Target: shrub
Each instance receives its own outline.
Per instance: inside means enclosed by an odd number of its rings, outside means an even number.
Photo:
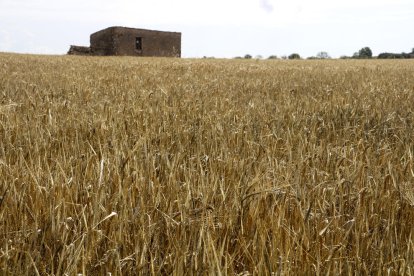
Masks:
[[[361,59],[368,58],[372,58],[372,51],[369,47],[365,47],[363,48],[362,48],[356,53],[354,55],[355,58],[363,58]]]
[[[300,55],[297,53],[292,53],[291,56],[290,54],[288,58],[291,59],[301,59]]]
[[[327,59],[331,58],[327,52],[323,51],[319,52],[316,56],[317,58],[322,59]]]

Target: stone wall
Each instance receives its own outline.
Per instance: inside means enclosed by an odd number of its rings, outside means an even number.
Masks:
[[[138,56],[149,56],[172,57],[181,57],[181,33],[173,32],[166,32],[120,27],[111,27],[95,33],[91,35],[91,49],[94,55],[115,55]],[[137,49],[136,44],[136,40],[139,38],[141,42],[141,49]]]
[[[114,47],[114,38],[113,40],[114,35],[113,28],[108,28],[103,30],[102,30],[92,34],[90,37],[91,52],[92,51],[94,55],[105,56],[112,55],[116,55]]]

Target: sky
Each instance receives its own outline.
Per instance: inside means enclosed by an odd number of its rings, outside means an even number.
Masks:
[[[65,54],[71,45],[89,46],[89,34],[111,26],[120,26],[182,32],[182,57],[209,57],[230,58],[247,54],[265,57],[272,55],[282,56],[297,52],[303,57],[313,56],[322,51],[328,52],[331,57],[350,55],[364,47],[370,47],[375,55],[384,52],[410,52],[414,47],[414,38],[412,30],[414,26],[414,0],[249,0],[67,0],[0,0],[0,52],[10,52],[44,54]]]

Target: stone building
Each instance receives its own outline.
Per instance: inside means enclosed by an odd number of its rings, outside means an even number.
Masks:
[[[165,57],[181,57],[181,33],[175,32],[168,32],[140,29],[121,27],[110,27],[94,33],[90,37],[90,47],[72,46],[67,54],[108,56],[111,55],[130,56]]]

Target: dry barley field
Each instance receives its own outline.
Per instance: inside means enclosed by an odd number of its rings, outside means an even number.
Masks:
[[[349,60],[299,61],[264,60],[211,60],[110,57],[42,56],[2,53],[0,57],[0,275],[340,275],[414,275],[414,61]]]

